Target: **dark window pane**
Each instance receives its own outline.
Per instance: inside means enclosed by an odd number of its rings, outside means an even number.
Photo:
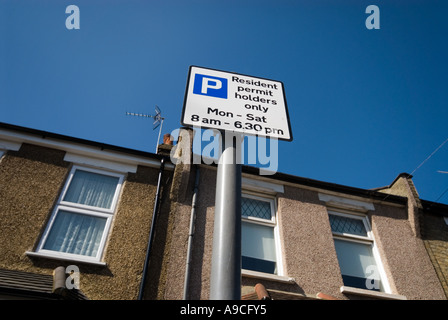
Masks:
[[[276,273],[276,262],[274,261],[270,261],[254,258],[252,257],[242,256],[242,268],[244,269],[262,272],[274,274]]]

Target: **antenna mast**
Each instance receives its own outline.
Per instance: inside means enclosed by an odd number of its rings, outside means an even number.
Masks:
[[[153,130],[155,130],[160,125],[157,143],[156,148],[156,154],[158,153],[158,149],[161,133],[163,122],[165,118],[161,116],[161,111],[157,105],[155,107],[155,115],[151,115],[139,113],[130,112],[126,112],[126,115],[137,116],[139,117],[152,118],[154,119],[153,124]]]

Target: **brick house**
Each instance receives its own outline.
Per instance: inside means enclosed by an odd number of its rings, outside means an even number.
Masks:
[[[0,124],[0,248],[0,297],[117,299],[122,300],[145,299],[177,300],[186,299],[209,299],[216,170],[214,165],[192,163],[192,135],[190,130],[181,130],[177,147],[161,146],[158,155],[5,124]],[[256,167],[243,166],[242,197],[242,299],[446,299],[446,249],[446,225],[437,230],[447,213],[445,205],[420,200],[409,175],[401,173],[389,186],[372,190],[356,188],[279,173],[268,176],[260,176]],[[61,284],[61,271],[74,266],[79,269],[79,290],[75,292]]]
[[[446,297],[448,297],[448,206],[438,203],[422,200],[421,199],[422,209],[421,220],[422,228],[421,235],[437,274],[443,287]]]

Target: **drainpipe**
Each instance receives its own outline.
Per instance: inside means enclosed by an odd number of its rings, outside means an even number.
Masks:
[[[198,166],[196,166],[196,173],[195,182],[192,200],[192,206],[190,220],[189,234],[187,254],[184,285],[183,300],[187,300],[188,298],[189,287],[190,271],[191,255],[192,249],[192,245],[194,234],[196,214],[196,202],[198,190],[199,178],[199,172],[200,170]]]
[[[144,292],[144,287],[146,280],[147,271],[151,249],[154,233],[155,223],[157,218],[157,214],[159,210],[159,204],[160,190],[163,170],[164,170],[165,159],[163,156],[160,163],[160,168],[158,178],[157,187],[154,205],[151,226],[147,248],[145,261],[143,269],[142,278],[139,291],[138,300],[142,300]]]

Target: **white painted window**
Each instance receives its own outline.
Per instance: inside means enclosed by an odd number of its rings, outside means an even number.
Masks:
[[[123,175],[100,170],[74,166],[64,187],[58,202],[47,226],[38,248],[38,253],[61,258],[96,262],[100,261],[118,199],[123,180]]]
[[[275,198],[263,197],[257,195],[244,193],[242,196],[242,269],[278,275],[281,273],[281,262],[276,217],[276,213]]]
[[[379,255],[376,247],[368,220],[366,216],[343,213],[344,212],[329,211],[329,218],[334,240],[335,247],[344,284],[347,287],[352,287],[370,290],[388,292],[389,289],[384,272],[379,259]]]

